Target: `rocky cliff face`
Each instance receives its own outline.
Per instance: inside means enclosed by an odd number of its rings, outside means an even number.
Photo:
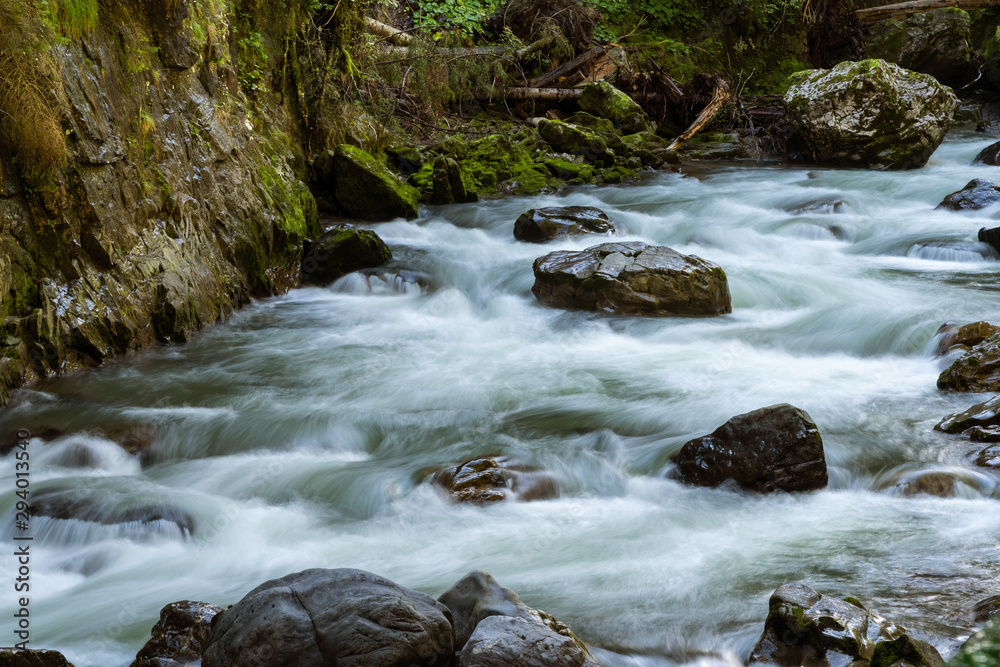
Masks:
[[[25,169],[0,145],[0,313],[4,316],[0,347],[0,403],[11,388],[27,380],[90,365],[150,343],[183,341],[195,329],[221,320],[252,297],[280,293],[296,282],[303,237],[318,233],[314,200],[293,169],[304,172],[304,161],[294,135],[293,115],[275,94],[248,103],[237,63],[238,42],[226,31],[227,16],[195,16],[184,1],[119,4],[82,35],[60,39],[49,48],[59,73],[53,84],[69,155],[66,167],[45,187],[30,187],[17,175]]]

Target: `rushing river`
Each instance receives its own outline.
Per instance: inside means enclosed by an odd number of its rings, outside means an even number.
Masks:
[[[997,207],[967,214],[933,210],[942,197],[975,177],[1000,179],[998,168],[969,166],[973,156],[994,139],[956,131],[922,170],[890,173],[745,164],[697,166],[628,186],[575,189],[554,195],[427,209],[419,220],[376,225],[396,256],[392,266],[426,273],[429,285],[388,283],[369,290],[358,276],[256,303],[183,346],[159,347],[117,363],[22,390],[0,418],[2,430],[59,428],[63,437],[32,443],[32,486],[101,516],[127,517],[134,507],[167,507],[163,521],[117,523],[34,517],[31,645],[62,650],[77,666],[129,665],[165,603],[186,598],[230,605],[266,579],[312,567],[364,568],[436,597],[471,569],[485,569],[529,603],[568,623],[606,665],[741,665],[760,635],[772,590],[797,580],[829,595],[854,595],[949,654],[970,631],[972,604],[1000,590],[1000,490],[997,479],[970,463],[980,447],[931,430],[941,418],[983,397],[938,393],[934,382],[947,361],[935,356],[934,333],[944,321],[996,320],[1000,311],[1000,263],[973,240],[980,226],[997,226]],[[527,208],[552,205],[598,205],[635,238],[716,261],[728,272],[734,313],[711,319],[632,319],[540,307],[530,293],[533,258],[557,248],[583,248],[603,240],[593,237],[540,246],[513,241],[512,221]],[[670,458],[688,439],[710,432],[735,414],[785,401],[809,411],[822,433],[832,481],[822,493],[762,496],[685,486],[665,478]],[[430,470],[486,454],[502,454],[555,473],[563,493],[559,499],[478,507],[452,504],[425,481]],[[962,471],[957,498],[904,497],[898,484],[925,470]],[[99,433],[138,423],[152,424],[156,457],[145,467]],[[13,544],[13,492],[0,495],[5,544]],[[6,583],[0,613],[10,623],[16,597]],[[12,490],[13,453],[0,462]]]

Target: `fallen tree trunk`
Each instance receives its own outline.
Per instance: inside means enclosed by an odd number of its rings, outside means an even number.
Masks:
[[[549,88],[517,87],[507,90],[503,96],[507,99],[514,100],[524,100],[557,101],[567,99],[577,99],[582,93],[582,89],[578,88]]]
[[[515,50],[508,46],[465,47],[453,48],[439,48],[430,50],[430,54],[448,57],[464,57],[492,55],[497,56],[510,56],[522,60],[552,44],[554,39],[550,37],[545,37],[521,49]],[[406,60],[427,57],[428,54],[411,54],[410,47],[397,47],[383,48],[382,53],[394,56],[400,60]]]
[[[367,17],[366,16],[365,21],[366,28],[371,32],[387,39],[394,44],[407,45],[413,41],[413,37],[388,25]]]
[[[668,147],[669,150],[676,150],[689,140],[709,123],[718,111],[729,102],[733,101],[734,97],[726,81],[720,81],[714,91],[711,99],[699,114],[695,120],[681,135],[674,139]]]
[[[871,24],[886,20],[895,20],[904,19],[911,15],[932,10],[951,7],[966,10],[973,10],[996,6],[1000,6],[1000,0],[913,0],[911,1],[865,9],[856,10],[855,15],[862,24]]]
[[[605,46],[595,47],[570,61],[544,74],[529,82],[528,88],[542,88],[547,86],[561,77],[588,63],[604,53],[610,46]]]

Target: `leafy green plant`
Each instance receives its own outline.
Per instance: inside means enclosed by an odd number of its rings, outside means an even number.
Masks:
[[[427,0],[420,3],[419,9],[414,14],[414,26],[430,33],[435,41],[439,40],[446,31],[455,31],[469,39],[480,28],[484,20],[494,12],[499,4],[499,0]]]

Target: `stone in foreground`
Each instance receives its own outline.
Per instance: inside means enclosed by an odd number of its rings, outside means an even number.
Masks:
[[[183,667],[201,658],[204,646],[210,633],[212,619],[224,608],[203,602],[181,601],[168,604],[161,610],[159,620],[152,629],[151,638],[138,653],[130,667]]]
[[[973,179],[960,190],[947,195],[937,207],[953,211],[966,210],[978,210],[994,204],[1000,201],[1000,187],[988,180],[982,179]]]
[[[203,659],[203,667],[325,667],[329,665],[364,665],[374,667],[414,667],[451,664],[454,657],[454,633],[448,608],[424,594],[403,587],[375,574],[355,569],[311,569],[264,583],[249,593],[233,607],[217,616]]]
[[[583,251],[558,251],[536,259],[533,265],[535,281],[531,291],[542,304],[559,308],[589,310],[613,314],[663,316],[713,316],[731,312],[731,301],[726,274],[718,265],[691,255],[683,255],[667,247],[650,245],[640,242],[598,244]]]
[[[459,655],[459,667],[597,667],[597,663],[570,638],[556,633],[542,624],[507,616],[491,616],[480,622]]]
[[[943,664],[942,658],[934,647],[909,635],[906,629],[870,611],[854,598],[838,599],[822,595],[802,584],[787,584],[778,588],[770,598],[769,611],[762,636],[751,654],[749,665],[778,665],[784,667],[807,665],[818,667],[877,667],[937,667]]]
[[[788,404],[780,404],[733,417],[711,434],[689,441],[673,459],[677,466],[675,475],[682,482],[694,485],[716,487],[730,479],[744,489],[765,493],[778,491],[799,492],[824,488],[828,483],[827,469],[821,436],[815,424],[806,412]]]
[[[377,267],[392,259],[391,251],[377,234],[370,230],[335,228],[325,233],[309,245],[303,258],[301,272],[303,281],[315,284],[328,284],[346,274],[363,269]]]
[[[814,162],[879,169],[908,169],[922,167],[940,144],[951,125],[960,103],[952,91],[928,75],[912,72],[881,60],[870,59],[858,62],[843,62],[828,70],[809,70],[795,74],[784,99],[787,120]]]
[[[73,667],[60,652],[48,650],[21,650],[4,648],[0,650],[0,664],[4,667]]]
[[[612,235],[616,233],[615,225],[604,211],[595,207],[577,206],[551,207],[529,210],[518,217],[514,224],[513,233],[515,239],[526,242],[541,243],[563,236],[580,235],[591,233]]]
[[[1000,331],[992,335],[957,360],[939,376],[937,383],[938,388],[945,391],[982,393],[1000,391]]]
[[[560,650],[571,662],[527,662],[526,665],[550,665],[576,664],[597,667],[586,647],[567,626],[545,612],[530,607],[523,603],[515,592],[502,586],[488,573],[478,570],[469,573],[439,597],[439,601],[448,607],[453,617],[456,637],[456,647],[466,648],[484,621],[496,617],[522,620],[526,625],[518,624],[519,633],[523,633],[528,626],[532,628],[530,635],[551,644],[554,640],[549,633],[567,639],[577,647],[573,651],[566,642],[559,641]],[[523,639],[509,638],[501,641],[503,646],[491,656],[494,661],[482,664],[501,664],[494,660],[514,645],[520,644]],[[506,625],[494,625],[487,628],[480,636],[493,636]],[[487,648],[479,641],[479,655],[487,654]],[[514,662],[506,664],[519,665],[523,663]],[[475,662],[461,664],[481,664]]]

